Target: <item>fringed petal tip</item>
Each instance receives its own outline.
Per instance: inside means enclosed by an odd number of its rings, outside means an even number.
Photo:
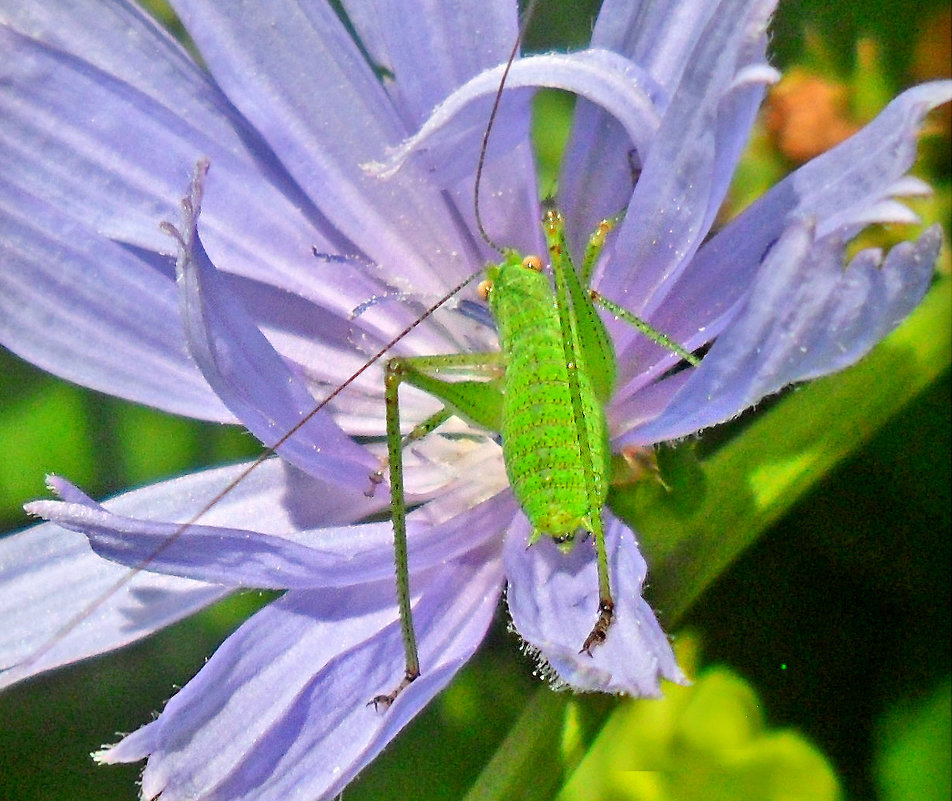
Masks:
[[[525,527],[509,533],[505,547],[508,587],[508,604],[514,627],[525,642],[524,649],[537,659],[537,674],[559,687],[566,686],[575,690],[626,694],[638,697],[657,697],[661,692],[661,679],[682,683],[684,679],[668,640],[650,607],[640,595],[647,568],[629,529],[607,512],[605,537],[615,606],[614,618],[604,642],[591,650],[591,655],[580,648],[592,628],[599,608],[597,567],[594,550],[589,542],[579,542],[570,553],[563,553],[553,541],[545,539],[525,548]]]
[[[594,665],[586,665],[583,654],[569,655],[569,659],[561,663],[561,668],[553,665],[539,648],[522,639],[520,647],[521,652],[534,662],[533,675],[548,684],[553,691],[593,692],[642,698],[658,698],[662,696],[665,681],[684,686],[692,683],[676,663],[666,660],[664,666],[658,659],[654,672],[647,671],[645,679],[634,689],[630,686],[623,686],[615,680],[610,672],[600,669]],[[519,637],[519,631],[510,623],[509,631]]]
[[[187,258],[193,246],[197,228],[197,221],[200,213],[204,190],[205,179],[210,167],[210,159],[202,158],[196,162],[188,187],[187,193],[180,201],[181,216],[180,227],[176,227],[173,223],[166,221],[160,222],[160,228],[178,243],[179,253],[177,270],[180,272],[182,268],[182,261]]]
[[[47,474],[45,481],[47,489],[58,498],[58,500],[42,499],[31,501],[23,505],[24,510],[31,516],[42,519],[50,520],[58,508],[62,507],[64,503],[77,503],[92,507],[98,507],[99,505],[69,481],[62,477],[55,474]]]
[[[48,474],[45,478],[45,482],[48,489],[63,501],[74,503],[80,503],[92,506],[98,506],[98,504],[89,496],[83,492],[74,484],[67,479],[56,474]]]
[[[157,746],[157,739],[156,735],[158,723],[157,719],[131,733],[121,735],[122,739],[115,743],[102,745],[99,750],[91,753],[91,757],[98,765],[112,765],[135,762],[148,758]]]

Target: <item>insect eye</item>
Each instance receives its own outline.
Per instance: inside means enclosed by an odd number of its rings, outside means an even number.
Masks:
[[[543,266],[541,259],[537,256],[531,255],[524,258],[522,264],[524,268],[538,272],[542,272]]]
[[[477,286],[477,293],[482,300],[487,301],[493,286],[493,282],[490,280],[484,280]]]

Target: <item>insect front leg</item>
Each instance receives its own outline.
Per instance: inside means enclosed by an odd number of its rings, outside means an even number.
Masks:
[[[611,217],[603,219],[599,222],[594,232],[590,235],[583,258],[579,275],[581,282],[586,286],[590,283],[593,272],[603,249],[607,236],[624,216],[624,211]]]
[[[700,361],[695,355],[673,340],[661,331],[655,328],[623,307],[604,297],[594,289],[590,289],[589,293],[593,301],[607,310],[617,318],[631,325],[656,344],[674,353],[693,367],[699,365]]]
[[[594,289],[589,288],[588,292],[590,300],[608,311],[618,319],[622,320],[635,328],[652,341],[675,354],[692,366],[699,365],[699,359],[663,332],[655,328],[623,307],[606,298]],[[612,217],[601,220],[591,235],[587,244],[580,272],[580,281],[587,286],[590,281],[594,268],[602,252],[608,233],[623,219],[624,213],[620,213]]]

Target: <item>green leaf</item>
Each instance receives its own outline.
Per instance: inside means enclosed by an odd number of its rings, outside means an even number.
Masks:
[[[834,771],[824,756],[798,733],[787,730],[771,730],[766,726],[760,700],[752,687],[725,667],[705,670],[691,687],[667,686],[663,700],[628,700],[617,707],[586,757],[558,797],[560,801],[837,801],[841,794]],[[680,654],[681,663],[690,662],[690,655]]]
[[[903,701],[895,705],[880,724],[880,751],[877,761],[877,776],[881,801],[904,801],[911,798],[920,801],[947,801],[952,795],[952,738],[952,681],[948,677],[932,694],[920,701]]]
[[[80,481],[89,481],[97,472],[90,442],[91,438],[82,391],[66,384],[43,381],[29,391],[4,402],[0,418],[0,439],[4,456],[0,461],[0,499],[5,516],[17,522],[16,511],[23,503],[45,493],[44,474],[52,472],[66,473]],[[15,368],[13,359],[4,359],[4,373],[9,362],[11,373]]]
[[[574,696],[569,693],[555,693],[547,687],[539,687],[527,702],[520,716],[463,801],[546,801],[554,797],[565,778],[584,756],[615,701],[607,696]]]

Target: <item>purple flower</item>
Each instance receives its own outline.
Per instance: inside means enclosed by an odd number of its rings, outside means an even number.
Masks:
[[[240,423],[270,446],[411,321],[423,306],[494,255],[473,236],[472,186],[479,140],[517,25],[515,4],[503,0],[421,9],[414,3],[344,3],[372,65],[325,3],[174,3],[209,72],[134,7],[100,0],[27,4],[0,1],[2,70],[0,338],[7,347],[50,372],[115,395],[205,420]],[[387,494],[363,495],[382,450],[350,439],[383,433],[383,381],[375,364],[207,514],[157,553],[186,520],[244,469],[230,466],[130,492],[101,507],[60,477],[49,482],[62,499],[27,507],[51,522],[0,542],[0,685],[131,642],[244,586],[287,590],[234,633],[156,719],[99,756],[110,763],[149,758],[143,778],[144,797],[211,799],[333,797],[442,688],[479,645],[505,585],[514,626],[562,682],[578,689],[656,695],[661,678],[683,680],[667,639],[640,593],[646,570],[631,531],[605,511],[618,616],[606,643],[588,656],[577,654],[598,607],[594,555],[586,546],[565,555],[547,540],[526,548],[528,525],[507,488],[498,444],[486,436],[424,439],[407,453],[411,585],[423,673],[384,714],[366,705],[403,675],[403,649],[394,594],[390,524],[359,522],[387,509]],[[524,87],[555,86],[580,96],[558,198],[576,250],[600,217],[628,209],[597,270],[596,287],[691,349],[711,345],[699,368],[668,373],[677,358],[613,322],[620,387],[607,410],[615,448],[671,440],[721,422],[788,384],[841,369],[863,355],[913,308],[925,292],[941,239],[936,227],[888,252],[862,250],[843,268],[844,248],[867,224],[916,220],[896,198],[928,190],[905,173],[914,159],[916,128],[927,110],[952,97],[952,82],[924,85],[903,94],[861,133],[801,168],[706,242],[772,70],[764,58],[770,2],[631,4],[608,0],[586,52],[523,58],[513,66],[482,185],[486,227],[497,241],[535,253],[542,247]],[[419,324],[392,352],[411,355],[491,349],[493,332],[452,311]],[[176,243],[157,228],[176,212],[190,170],[205,158],[213,167],[196,171]],[[419,422],[440,404],[408,390],[403,420]],[[64,636],[55,635],[87,606],[90,612]],[[149,558],[147,566],[117,588],[129,568]]]

